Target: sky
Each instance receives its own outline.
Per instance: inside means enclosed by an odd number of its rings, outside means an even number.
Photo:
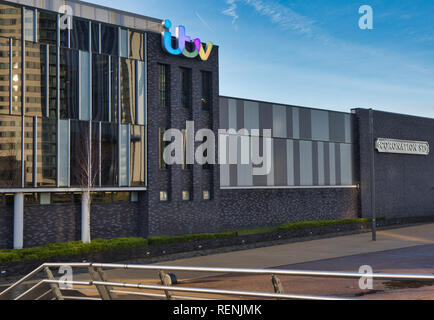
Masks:
[[[210,41],[219,46],[220,95],[349,112],[353,108],[367,108],[434,118],[434,0],[365,0],[361,1],[345,0],[290,0],[286,1],[270,0],[218,0],[212,1],[176,0],[86,0],[93,3],[162,19],[171,19],[173,26],[185,25],[187,35],[206,41]],[[364,15],[359,13],[361,5],[370,5],[373,11],[373,30],[359,28],[359,19]]]

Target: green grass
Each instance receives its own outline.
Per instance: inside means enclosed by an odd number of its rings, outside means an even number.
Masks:
[[[51,244],[40,247],[17,250],[0,250],[0,263],[6,263],[22,261],[45,259],[56,257],[92,253],[121,249],[170,244],[228,237],[243,236],[290,230],[315,228],[325,226],[329,226],[342,225],[356,223],[370,222],[371,219],[363,219],[324,220],[293,222],[285,223],[279,226],[274,227],[250,229],[217,233],[192,234],[176,236],[155,236],[147,239],[141,238],[120,238],[108,240],[99,239],[95,239],[89,244],[84,244],[79,241]]]

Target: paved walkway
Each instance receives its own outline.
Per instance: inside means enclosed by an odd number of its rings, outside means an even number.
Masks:
[[[378,231],[376,243],[371,240],[371,233],[365,233],[294,243],[223,253],[159,263],[156,265],[212,267],[255,268],[269,268],[342,257],[418,246],[434,244],[434,224],[426,224],[408,227]],[[115,270],[107,272],[110,278],[121,279],[157,279],[157,272],[132,271]],[[216,274],[203,273],[177,272],[178,277],[184,279],[190,279],[214,275]]]

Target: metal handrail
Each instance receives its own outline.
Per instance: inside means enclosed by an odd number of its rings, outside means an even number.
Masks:
[[[409,280],[434,281],[434,274],[408,274],[374,273],[370,274],[350,272],[316,271],[271,269],[235,268],[205,267],[177,266],[141,265],[119,264],[89,263],[45,263],[0,293],[0,298],[21,284],[29,280],[45,269],[65,266],[81,268],[119,269],[126,270],[170,271],[175,272],[194,272],[221,273],[226,274],[230,273],[241,274],[279,275],[309,277],[340,278],[352,278],[359,279],[363,277],[370,277],[371,279],[392,280]],[[288,299],[331,300],[337,299],[342,300],[350,298],[326,297],[306,295],[275,293],[229,290],[198,288],[176,287],[170,285],[154,285],[106,281],[108,279],[101,279],[105,281],[75,281],[68,282],[57,280],[52,278],[42,280],[14,299],[19,300],[46,283],[49,284],[68,284],[86,286],[103,287],[114,293],[121,292],[111,289],[113,287],[134,288],[138,289],[157,290],[166,292],[184,292],[208,294],[267,298]],[[148,295],[144,293],[135,293],[128,291],[122,291],[126,294]],[[181,297],[172,296],[172,298],[195,298],[193,297]],[[155,294],[147,294],[150,296],[158,296]],[[38,298],[46,295],[47,293]]]

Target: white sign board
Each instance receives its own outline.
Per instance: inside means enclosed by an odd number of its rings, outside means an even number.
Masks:
[[[412,141],[380,138],[376,140],[375,148],[381,153],[390,153],[403,154],[422,155],[427,156],[430,152],[430,147],[428,142],[418,141]]]

